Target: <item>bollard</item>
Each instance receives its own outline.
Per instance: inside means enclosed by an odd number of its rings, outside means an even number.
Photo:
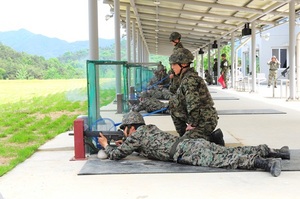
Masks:
[[[123,112],[123,94],[117,94],[117,113],[119,114]]]
[[[85,154],[84,134],[84,120],[79,118],[74,121],[74,150],[75,154],[74,158],[71,159],[73,160],[84,160],[86,159]]]

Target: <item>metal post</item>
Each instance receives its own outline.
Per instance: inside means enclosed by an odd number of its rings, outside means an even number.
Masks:
[[[121,93],[117,94],[117,113],[119,114],[123,112],[123,94],[119,94]]]
[[[126,33],[127,41],[126,45],[127,51],[127,62],[130,62],[131,60],[131,50],[130,46],[131,47],[130,43],[131,39],[130,28],[130,7],[128,4],[126,7]],[[128,79],[128,83],[130,87],[131,84],[131,74],[129,70]]]
[[[300,97],[300,33],[298,33],[297,36],[297,40],[296,44],[297,48],[296,52],[297,54],[296,58],[297,58],[296,62],[297,68],[297,92],[296,92],[298,100]]]

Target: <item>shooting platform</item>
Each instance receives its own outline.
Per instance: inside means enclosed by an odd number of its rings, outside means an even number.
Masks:
[[[117,161],[105,159],[105,160],[98,159],[97,157],[93,156],[90,157],[79,172],[78,175],[100,175],[123,174],[146,174],[169,173],[200,173],[223,172],[256,172],[261,170],[252,170],[230,169],[216,168],[204,167],[188,165],[178,164],[174,162],[168,162],[153,160],[146,159],[137,155],[138,154],[132,154],[124,159]],[[300,171],[300,150],[291,150],[291,160],[282,160],[282,171]]]

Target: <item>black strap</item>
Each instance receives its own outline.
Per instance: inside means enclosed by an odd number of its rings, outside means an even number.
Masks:
[[[178,138],[173,144],[170,151],[169,159],[172,160],[173,160],[173,157],[176,151],[176,149],[177,145],[183,140],[180,138]]]

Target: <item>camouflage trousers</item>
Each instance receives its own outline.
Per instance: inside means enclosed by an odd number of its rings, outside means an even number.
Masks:
[[[186,120],[187,116],[178,114],[176,114],[176,112],[171,110],[171,117],[175,126],[175,128],[180,137],[184,136],[184,137],[192,139],[201,138],[206,139],[204,140],[209,140],[209,138],[210,134],[214,131],[218,123],[218,118],[217,114],[213,114],[209,117],[205,119],[203,119],[204,121],[192,130],[188,131],[186,131],[187,123],[186,125]]]
[[[268,82],[268,86],[270,86],[274,84],[275,87],[276,85],[277,71],[275,70],[269,70]]]
[[[234,169],[238,168],[243,169],[254,169],[254,159],[259,156],[260,157],[265,157],[270,153],[270,148],[266,145],[251,146],[235,147],[224,147],[207,141],[203,139],[186,139],[181,142],[177,145],[176,151],[173,157],[173,160],[181,164],[187,164],[191,165],[200,166],[220,168]]]

